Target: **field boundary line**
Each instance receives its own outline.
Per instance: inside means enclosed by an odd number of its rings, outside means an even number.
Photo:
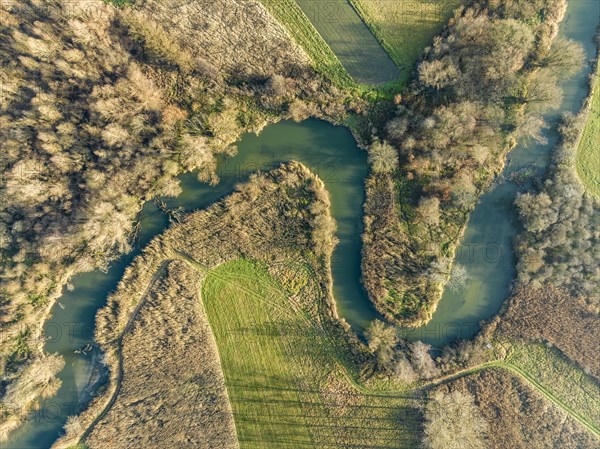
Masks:
[[[359,85],[350,75],[337,56],[300,7],[295,0],[258,0],[290,36],[295,43],[303,50],[311,61],[315,69],[330,79],[341,88],[355,87]],[[285,13],[279,13],[282,6],[286,11]],[[294,21],[294,18],[300,18],[299,22]]]
[[[527,381],[545,397],[551,402],[561,409],[579,423],[586,428],[596,436],[600,438],[600,429],[596,426],[586,417],[585,417],[576,411],[570,406],[565,403],[560,399],[544,385],[524,370],[521,368],[508,362],[503,362],[503,367],[515,373]]]
[[[396,66],[400,71],[404,68],[398,59],[392,47],[384,38],[381,29],[367,12],[362,3],[361,0],[346,0],[355,11],[360,18],[367,27]]]

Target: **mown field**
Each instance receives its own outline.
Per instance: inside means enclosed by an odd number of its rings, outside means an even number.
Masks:
[[[440,0],[436,1],[426,0],[348,0],[361,15],[364,20],[401,70],[403,80],[407,78],[425,48],[432,43],[434,36],[438,34],[451,16],[453,12],[465,0]]]
[[[347,0],[320,1],[310,0],[295,0],[299,6],[354,80],[360,83],[375,85],[393,81],[399,76],[399,70],[368,27]]]
[[[362,387],[355,388],[352,379],[356,376],[345,362],[348,354],[343,342],[326,332],[327,322],[322,328],[298,300],[307,294],[306,290],[311,284],[310,276],[300,271],[289,271],[286,278],[292,282],[292,291],[260,265],[242,258],[209,271],[202,288],[202,298],[217,344],[236,424],[238,440],[242,448],[329,447],[358,447],[362,448],[415,447],[421,434],[415,390],[402,392],[397,382],[381,390],[368,390]],[[568,361],[555,349],[539,344],[504,344],[507,354],[506,360],[474,369],[482,375],[495,366],[508,368],[524,387],[534,390],[540,415],[536,418],[525,413],[528,421],[523,423],[524,433],[536,429],[535,419],[544,421],[543,407],[553,407],[552,419],[558,419],[566,412],[571,418],[569,430],[578,439],[591,442],[598,434],[600,386],[594,379]],[[540,430],[540,437],[556,442],[561,437],[548,430]]]
[[[579,145],[578,149],[576,166],[578,174],[588,191],[600,198],[600,67],[596,75],[590,107],[591,108],[589,117],[583,133],[582,139]]]
[[[343,350],[326,332],[295,305],[294,296],[288,296],[282,287],[265,269],[245,260],[238,260],[221,266],[209,272],[202,288],[203,302],[215,336],[234,414],[239,442],[242,448],[291,448],[312,447],[325,448],[344,447],[379,448],[416,447],[418,432],[416,412],[402,395],[382,396],[361,394],[352,387],[339,360]],[[310,285],[310,279],[301,280],[296,275],[294,285]]]
[[[259,0],[282,25],[283,24],[294,39],[306,52],[311,59],[315,69],[327,76],[340,87],[348,87],[354,85],[354,82],[335,54],[323,39],[297,4],[295,0]]]
[[[420,55],[447,22],[455,8],[462,4],[464,0],[445,0],[434,2],[427,0],[398,1],[392,0],[336,0],[325,2],[313,0],[260,0],[269,10],[288,30],[294,38],[308,53],[317,69],[328,76],[340,86],[349,86],[355,82],[370,85],[375,85],[393,81],[407,81],[411,71]]]

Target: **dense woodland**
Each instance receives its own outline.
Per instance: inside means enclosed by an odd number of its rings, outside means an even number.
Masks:
[[[235,0],[141,0],[124,10],[99,1],[25,0],[2,5],[0,20],[0,256],[0,325],[1,329],[0,440],[6,437],[38,395],[53,395],[61,384],[53,377],[62,367],[59,357],[39,357],[42,341],[35,336],[46,310],[74,273],[106,267],[109,261],[131,248],[141,203],[154,197],[179,195],[178,173],[195,170],[203,182],[216,183],[216,156],[235,152],[235,143],[244,131],[258,131],[267,123],[285,117],[301,120],[313,115],[338,122],[349,112],[368,112],[367,102],[334,86],[311,68],[308,58],[258,2]],[[394,99],[394,116],[356,121],[367,128],[372,173],[366,184],[363,282],[380,312],[396,322],[414,324],[428,320],[450,272],[454,249],[477,198],[501,169],[506,151],[520,138],[540,139],[541,112],[556,105],[560,98],[559,78],[569,75],[580,63],[581,51],[573,42],[554,38],[565,9],[565,0],[478,0],[461,10],[426,52],[410,86]],[[559,164],[541,192],[521,197],[518,203],[527,231],[520,241],[519,281],[532,290],[547,282],[563,287],[577,305],[573,323],[583,314],[596,324],[598,311],[598,254],[593,253],[599,230],[594,201],[583,193],[570,172]],[[481,341],[459,343],[434,360],[426,344],[403,342],[394,328],[378,323],[367,332],[375,370],[408,382],[431,378],[486,358]],[[567,345],[559,327],[542,328],[538,324],[510,330],[513,336],[550,340],[568,355],[576,349],[573,333]],[[310,244],[318,255],[331,251],[331,221],[315,227]],[[589,349],[578,362],[597,375]],[[572,118],[563,127],[567,146],[578,119]],[[547,297],[527,305],[543,308]],[[515,308],[514,322],[522,318],[523,309]],[[105,333],[115,323],[105,319]],[[566,304],[562,295],[557,307]]]
[[[555,162],[550,175],[540,192],[528,193],[520,196],[516,202],[525,230],[517,242],[517,249],[520,255],[518,264],[519,282],[528,287],[535,289],[548,284],[563,288],[575,297],[580,299],[593,314],[600,314],[600,248],[597,243],[600,239],[600,215],[598,211],[600,204],[594,196],[588,193],[577,177],[573,163],[582,130],[588,115],[585,111],[577,116],[566,116],[560,128],[562,141],[555,155]]]
[[[544,125],[540,112],[558,104],[562,93],[557,81],[576,70],[581,63],[582,51],[573,41],[554,38],[567,6],[564,0],[543,0],[529,1],[502,0],[498,1],[479,1],[458,11],[443,34],[435,39],[418,68],[415,81],[402,97],[398,96],[396,117],[389,121],[376,139],[384,139],[372,146],[373,174],[367,181],[367,196],[363,261],[364,283],[379,310],[388,318],[401,323],[416,325],[429,319],[441,294],[443,281],[449,278],[455,247],[461,236],[468,216],[479,196],[503,166],[505,153],[520,139],[540,139],[540,131]],[[389,144],[398,150],[399,165],[393,161],[381,163],[381,147]]]

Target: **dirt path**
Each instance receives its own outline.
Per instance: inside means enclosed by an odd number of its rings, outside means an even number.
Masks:
[[[519,377],[541,394],[548,400],[580,424],[589,431],[600,438],[600,427],[588,418],[582,415],[555,395],[545,386],[528,373],[519,367],[509,362],[498,360],[499,361],[490,362],[454,373],[435,380],[408,391],[425,390],[464,377],[468,376],[487,369],[495,369],[499,368],[508,370]]]
[[[348,381],[354,388],[362,393],[371,395],[397,397],[412,394],[416,395],[418,393],[455,380],[489,369],[507,369],[522,379],[535,390],[541,394],[549,401],[560,409],[567,415],[576,421],[595,436],[600,437],[600,427],[590,419],[578,412],[554,394],[545,386],[528,373],[519,367],[503,360],[497,360],[461,370],[457,372],[441,377],[416,387],[404,390],[371,390],[357,383],[343,366],[344,374]]]
[[[525,371],[518,367],[509,363],[504,362],[500,365],[511,371],[526,381],[538,391],[546,398],[587,429],[592,433],[598,437],[600,437],[600,428],[597,423],[594,423],[586,417],[580,414],[556,396],[543,385],[531,376]]]

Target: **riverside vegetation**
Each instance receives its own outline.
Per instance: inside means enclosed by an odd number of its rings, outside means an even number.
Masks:
[[[337,317],[331,292],[329,261],[335,242],[335,225],[329,214],[329,199],[322,183],[301,164],[292,163],[263,175],[256,175],[238,191],[204,211],[193,213],[155,239],[128,270],[118,288],[98,315],[97,338],[105,350],[112,375],[109,389],[80,418],[82,432],[66,436],[61,445],[81,436],[92,449],[152,444],[159,437],[161,447],[179,447],[183,444],[205,444],[209,447],[334,447],[340,444],[363,447],[374,442],[381,447],[414,444],[417,412],[410,396],[366,394],[354,388],[354,381],[361,376],[360,367],[371,355]],[[218,367],[222,366],[226,391],[221,379]],[[396,426],[399,417],[410,426]],[[178,382],[166,382],[174,376]],[[166,355],[156,358],[157,351]]]
[[[561,397],[562,409],[580,410],[580,423],[600,422],[598,391],[600,372],[597,355],[598,329],[598,265],[595,257],[598,219],[598,201],[593,190],[593,181],[582,175],[581,164],[599,145],[589,139],[598,129],[594,128],[598,60],[590,81],[590,94],[580,114],[564,116],[559,128],[560,140],[547,179],[532,192],[519,195],[516,204],[525,228],[516,242],[518,278],[512,297],[507,300],[502,312],[484,328],[501,340],[528,342],[539,340],[538,344],[516,344],[507,358],[519,376],[510,376],[503,370],[480,371],[437,388],[434,398],[457,393],[474,397],[484,418],[488,417],[487,447],[497,448],[562,447],[597,447],[598,430],[596,425],[595,438],[581,430],[574,420],[575,415],[566,417],[555,407],[537,397],[523,381],[532,375],[545,384],[543,391],[546,398]],[[558,431],[553,438],[537,429],[548,426]]]
[[[448,275],[455,248],[476,199],[502,167],[505,154],[519,137],[540,138],[541,111],[559,101],[558,79],[577,67],[581,52],[569,41],[554,38],[566,4],[564,0],[480,0],[458,10],[442,33],[427,50],[411,84],[391,98],[357,85],[309,22],[294,9],[277,8],[274,2],[210,1],[140,1],[122,10],[97,1],[80,3],[28,0],[2,6],[0,41],[2,59],[0,119],[3,143],[0,238],[2,257],[2,372],[1,439],[18,425],[39,395],[53,395],[60,386],[54,376],[62,367],[60,358],[42,354],[39,325],[72,274],[104,266],[130,246],[140,205],[152,197],[178,195],[177,174],[195,169],[203,181],[214,182],[217,155],[231,153],[240,135],[286,116],[299,120],[312,116],[339,122],[349,117],[357,138],[368,144],[372,173],[366,185],[363,280],[373,302],[389,320],[415,326],[430,319]],[[278,271],[277,258],[287,264],[300,235],[309,251],[300,255],[311,273],[326,270],[332,223],[310,223],[297,216],[299,227],[277,235],[277,219],[270,222],[273,234],[284,240],[243,253],[219,234],[220,218],[214,230],[221,244],[199,265],[182,253],[165,255],[155,242],[130,270],[99,319],[98,339],[108,349],[115,403],[94,403],[87,414],[68,422],[73,438],[84,435],[101,446],[107,437],[152,444],[151,436],[139,431],[123,436],[119,422],[128,412],[124,401],[139,397],[140,370],[154,367],[134,345],[154,344],[143,331],[145,322],[166,326],[176,313],[185,314],[197,327],[172,350],[184,355],[188,342],[213,359],[226,331],[247,331],[235,301],[224,305],[217,286],[239,300],[269,298],[269,309],[253,318],[268,325],[261,335],[275,338],[270,350],[281,357],[273,368],[297,365],[292,343],[272,324],[297,298],[289,292],[310,281]],[[385,422],[400,410],[407,426],[375,429],[385,445],[398,438],[410,445],[419,437],[405,429],[418,429],[418,411],[406,393],[406,385],[493,362],[497,348],[487,353],[484,333],[473,343],[459,343],[436,361],[425,346],[392,339],[392,352],[370,341],[370,349],[361,346],[335,317],[328,276],[320,272],[310,311],[326,312],[312,316],[320,330],[304,336],[312,346],[329,334],[339,364],[318,353],[304,354],[323,377],[317,394],[308,394],[302,377],[275,376],[293,397],[300,396],[304,412],[312,408],[323,424],[296,426],[302,419],[268,427],[272,433],[287,427],[297,442],[361,441],[360,427],[369,421],[364,398],[348,387],[348,379],[363,377],[371,388],[400,381],[400,393],[368,396]],[[162,411],[174,403],[190,419],[186,424],[167,419],[162,423],[174,432],[173,447],[192,439],[186,429],[207,428],[225,447],[260,439],[253,418],[273,406],[273,392],[259,392],[251,399],[267,405],[260,410],[244,402],[235,386],[236,356],[224,352],[222,377],[214,363],[178,391],[166,391]],[[207,333],[211,310],[240,318]],[[248,241],[251,219],[233,226],[245,251],[257,242]],[[204,273],[203,309],[194,309],[191,285],[199,285],[198,272]],[[135,305],[118,295],[141,284],[151,287]],[[244,416],[241,442],[232,437],[232,412]],[[231,253],[244,258],[206,273],[206,267],[221,264]],[[222,217],[235,200],[229,199],[210,210]],[[131,384],[117,382],[120,368],[135,375]],[[197,404],[212,404],[217,416],[198,412]],[[178,236],[181,243],[193,234],[204,240],[206,228]],[[150,413],[149,398],[140,400],[138,412]],[[258,177],[252,182],[258,192],[270,179]],[[105,426],[91,425],[96,418],[116,430],[107,435]],[[293,207],[307,206],[316,189]],[[273,281],[287,293],[272,293]],[[231,396],[231,410],[225,402],[226,385]],[[361,424],[350,428],[343,425],[345,419]],[[287,405],[297,419],[298,404]],[[187,298],[181,304],[172,300],[176,294]],[[313,179],[298,167],[299,178]],[[190,247],[204,248],[199,241],[189,241]],[[390,45],[382,30],[375,35]],[[134,321],[137,307],[144,322]],[[249,345],[266,343],[259,336]],[[186,402],[192,391],[198,402]],[[164,364],[166,374],[177,368]],[[189,277],[190,285],[175,285]],[[583,298],[583,307],[595,307]]]
[[[559,104],[561,91],[557,80],[574,72],[581,65],[582,51],[573,41],[555,37],[566,9],[565,0],[538,0],[531,2],[503,1],[477,1],[459,10],[441,35],[435,38],[418,67],[416,79],[397,100],[396,116],[372,137],[371,160],[378,161],[366,183],[365,227],[363,257],[363,281],[372,301],[386,318],[405,325],[418,326],[430,320],[450,273],[456,247],[462,236],[468,217],[478,198],[503,167],[506,154],[518,139],[539,139],[544,122],[540,115],[542,111]]]
[[[539,419],[552,423],[560,411],[554,410],[550,421],[539,415],[544,402],[540,392],[560,402],[562,411],[568,410],[593,429],[599,412],[596,403],[588,400],[600,394],[597,383],[544,346],[514,346],[500,340],[485,348],[484,340],[466,343],[434,361],[423,343],[413,343],[406,357],[395,327],[375,322],[367,334],[368,346],[363,345],[338,316],[331,293],[330,259],[335,243],[335,224],[329,214],[329,199],[323,183],[299,163],[290,163],[270,172],[254,176],[233,194],[203,211],[194,212],[153,240],[128,270],[106,306],[98,313],[96,337],[106,352],[112,379],[106,391],[82,414],[69,420],[66,435],[54,445],[58,448],[81,442],[93,449],[157,444],[167,448],[194,445],[231,448],[375,446],[380,447],[415,447],[423,436],[419,423],[425,415],[424,440],[427,448],[453,447],[459,436],[464,441],[483,441],[487,428],[498,426],[490,410],[499,399],[490,391],[475,394],[476,402],[467,394],[439,395],[467,381],[497,374],[527,392],[523,400],[535,401],[537,407],[520,426],[526,442],[530,433],[546,441],[557,442],[553,430],[536,430]],[[563,424],[562,442],[596,442],[575,418]],[[506,403],[500,402],[502,419],[510,419],[516,406],[511,395]],[[522,376],[536,388],[531,390],[514,374]],[[440,434],[440,426],[461,431]],[[492,395],[491,402],[479,402],[483,394]],[[423,411],[424,391],[431,396]],[[409,379],[406,363],[414,374]],[[574,394],[574,388],[583,389],[582,394]]]
[[[163,2],[145,1],[120,10],[101,1],[71,2],[27,0],[22,2],[3,2],[0,17],[0,101],[0,130],[2,143],[0,197],[3,206],[0,217],[1,286],[0,290],[1,366],[0,440],[19,424],[42,390],[49,394],[59,387],[46,375],[33,382],[27,373],[42,369],[55,373],[61,366],[42,354],[41,325],[52,304],[75,273],[106,267],[111,260],[129,249],[136,230],[135,220],[142,204],[153,197],[178,195],[180,189],[175,175],[195,169],[201,181],[217,182],[215,171],[217,155],[235,152],[234,144],[243,132],[258,130],[269,122],[291,115],[297,118],[316,116],[336,120],[362,100],[343,101],[342,93],[312,68],[310,60],[260,4],[230,0],[189,2],[174,0]],[[197,39],[187,38],[192,31]]]
[[[554,345],[570,358],[596,377],[600,379],[600,366],[597,355],[597,347],[600,336],[600,272],[598,264],[600,257],[597,241],[600,236],[600,205],[591,185],[583,184],[578,174],[582,162],[581,155],[598,150],[598,143],[588,140],[595,133],[598,77],[596,60],[596,72],[590,80],[590,94],[580,114],[565,116],[559,130],[561,139],[548,178],[537,191],[521,195],[516,202],[525,229],[516,243],[518,258],[518,284],[501,317],[499,329],[514,338],[539,339]]]

